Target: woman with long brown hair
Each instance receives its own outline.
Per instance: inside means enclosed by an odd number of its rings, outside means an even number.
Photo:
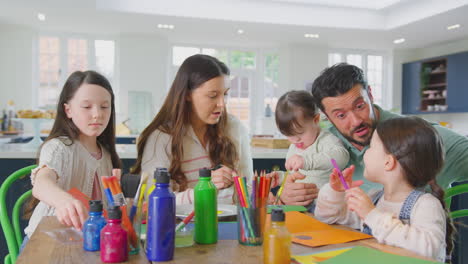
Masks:
[[[162,107],[154,119],[144,130],[140,136],[137,144],[138,156],[136,164],[133,169],[133,173],[148,172],[151,176],[157,167],[165,167],[169,169],[172,179],[171,184],[176,193],[176,204],[193,204],[193,187],[198,182],[198,169],[218,167],[212,171],[212,180],[218,190],[218,203],[225,203],[232,204],[233,184],[232,176],[237,173],[249,177],[252,173],[252,162],[247,131],[240,121],[226,112],[225,98],[229,89],[229,71],[225,64],[212,56],[198,54],[187,58],[180,67]]]

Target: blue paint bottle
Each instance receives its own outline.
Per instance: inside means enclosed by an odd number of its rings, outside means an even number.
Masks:
[[[106,221],[102,214],[103,206],[102,201],[98,200],[93,200],[89,201],[90,207],[89,218],[85,222],[83,226],[83,246],[84,250],[89,251],[100,251],[100,235],[102,228],[106,225]]]
[[[175,243],[175,194],[169,189],[170,174],[166,168],[157,168],[154,174],[154,177],[156,181],[156,187],[150,195],[149,198],[146,243],[146,255],[149,261],[168,261],[173,259]]]

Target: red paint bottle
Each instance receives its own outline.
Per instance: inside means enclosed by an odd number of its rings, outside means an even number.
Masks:
[[[107,224],[101,231],[101,239],[100,243],[101,255],[101,261],[105,263],[114,263],[123,262],[128,260],[128,254],[127,233],[121,225],[121,218],[122,214],[120,209],[117,205],[108,209],[108,219]]]

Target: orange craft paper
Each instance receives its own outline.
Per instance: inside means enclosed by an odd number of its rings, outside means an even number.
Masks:
[[[372,238],[372,236],[359,232],[339,229],[319,221],[308,215],[294,211],[286,212],[286,227],[292,235],[292,241],[299,244],[314,247],[326,245],[337,244],[363,239]],[[270,214],[265,223],[267,228],[270,224]]]

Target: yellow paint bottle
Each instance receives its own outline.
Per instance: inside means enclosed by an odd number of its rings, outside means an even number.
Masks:
[[[285,215],[283,209],[278,209],[274,208],[271,213],[271,225],[269,229],[265,231],[263,245],[263,252],[264,264],[277,264],[290,263],[290,257],[291,235],[287,229],[285,223]]]

